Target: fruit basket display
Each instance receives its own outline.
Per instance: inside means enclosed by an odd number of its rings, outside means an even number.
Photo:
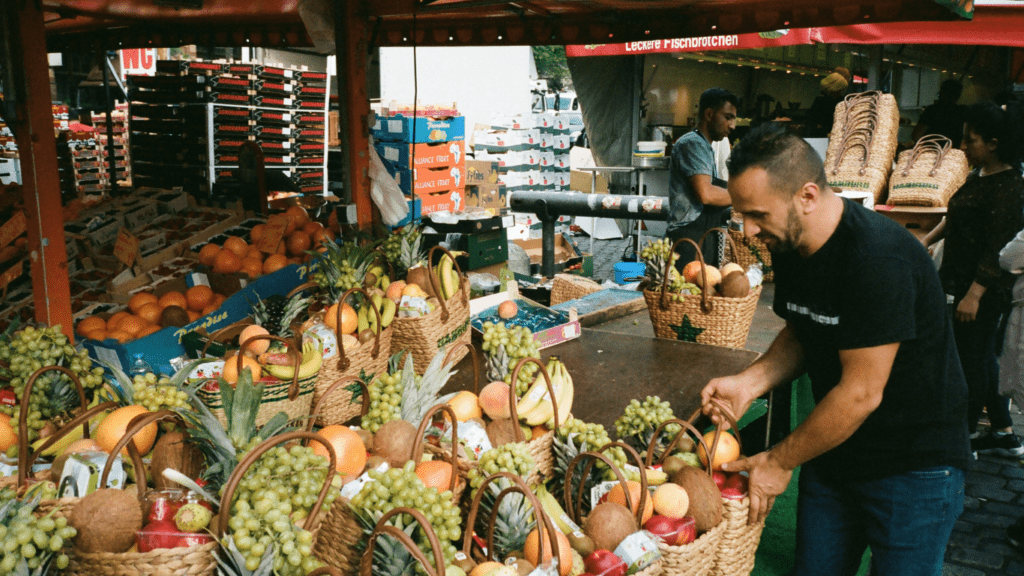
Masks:
[[[535,484],[541,476],[549,475],[553,469],[554,457],[552,450],[553,438],[560,422],[564,422],[566,415],[561,414],[558,406],[559,396],[552,384],[552,379],[543,363],[534,358],[524,358],[517,363],[512,371],[511,381],[516,383],[520,371],[528,362],[539,366],[540,376],[537,380],[543,379],[544,387],[532,386],[520,403],[514,394],[509,394],[509,408],[512,422],[520,422],[520,412],[527,412],[527,408],[536,408],[539,403],[542,407],[546,402],[548,407],[534,420],[527,420],[527,425],[536,422],[536,427],[549,420],[553,422],[553,428],[539,431],[528,440],[519,426],[512,426],[514,442],[525,444],[534,461],[536,467],[527,478],[528,483]],[[564,388],[561,392],[571,398],[572,391]],[[571,388],[571,384],[565,384],[565,388]],[[559,379],[564,378],[563,374],[558,374]],[[562,411],[567,411],[564,402]]]
[[[403,552],[409,554],[413,562],[417,563],[427,576],[442,576],[446,574],[444,559],[441,552],[441,544],[430,523],[422,513],[415,509],[404,507],[396,507],[382,516],[381,520],[375,525],[368,539],[366,549],[361,558],[359,565],[359,576],[369,576],[404,572]],[[387,522],[398,515],[407,515],[412,517],[412,525],[423,534],[427,541],[432,558],[428,559],[424,551],[416,544],[408,533]],[[389,540],[382,539],[383,534],[389,536]],[[397,547],[392,543],[397,540]]]
[[[761,266],[764,282],[773,282],[774,276],[771,254],[765,243],[755,236],[747,237],[742,230],[738,230],[728,227],[728,233],[731,238],[730,259],[745,270],[756,264]]]

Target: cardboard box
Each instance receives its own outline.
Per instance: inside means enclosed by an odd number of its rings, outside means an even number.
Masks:
[[[328,146],[336,147],[342,145],[339,137],[340,133],[340,115],[339,111],[330,111],[328,115]]]
[[[464,167],[465,163],[465,141],[456,141],[454,142],[428,143],[411,144],[413,143],[383,142],[375,144],[378,153],[382,158],[394,163],[399,168],[432,168],[453,167],[457,166]],[[415,156],[415,166],[411,164]]]
[[[394,228],[405,226],[413,221],[419,221],[422,216],[422,200],[418,195],[413,197],[407,197],[407,204],[409,208],[409,212],[406,217],[396,224]]]
[[[517,302],[521,313],[529,313],[534,312],[561,319],[550,322],[551,326],[533,333],[533,338],[537,343],[540,350],[579,337],[581,333],[581,327],[574,308],[567,313],[553,310],[525,297],[520,295],[518,291],[518,284],[510,283],[508,291],[481,297],[470,301],[470,321],[473,328],[478,334],[482,335],[482,323],[492,318],[498,305],[502,302],[511,299]],[[507,323],[515,325],[514,319]]]
[[[498,167],[497,162],[488,160],[466,160],[466,179],[467,185],[472,184],[496,184],[498,181]]]
[[[609,184],[607,179],[601,172],[589,172],[573,170],[569,172],[569,188],[574,191],[589,193],[596,191],[596,193],[605,194],[609,193]],[[595,178],[596,178],[596,188],[593,187]]]
[[[465,167],[454,166],[445,168],[404,170],[398,168],[393,175],[397,183],[404,193],[408,195],[414,192],[418,194],[425,194],[443,191],[462,190],[465,185]]]
[[[402,115],[397,115],[390,117],[377,117],[376,122],[372,129],[372,133],[375,139],[382,141],[399,141],[413,143],[436,142],[444,142],[465,140],[465,118],[461,116],[444,118],[410,117]]]
[[[556,272],[564,271],[588,277],[593,275],[593,256],[582,252],[576,244],[570,240],[563,234],[557,234],[555,238],[555,247],[554,259]],[[543,255],[542,238],[525,240],[515,239],[516,243],[526,251],[531,261],[531,272],[535,275],[539,274]],[[579,264],[579,270],[572,269]]]
[[[466,188],[466,207],[480,207],[490,210],[492,214],[497,215],[506,208],[508,203],[506,186],[501,183],[495,184],[482,184],[468,185]]]
[[[456,212],[464,209],[464,190],[445,191],[418,195],[421,201],[421,215],[425,216],[433,212],[442,211]]]

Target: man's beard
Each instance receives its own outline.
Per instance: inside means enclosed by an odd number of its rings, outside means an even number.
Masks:
[[[786,228],[781,238],[771,234],[759,235],[763,241],[773,253],[786,253],[796,251],[803,231],[802,227],[797,216],[796,210],[793,206],[789,206],[786,222]]]

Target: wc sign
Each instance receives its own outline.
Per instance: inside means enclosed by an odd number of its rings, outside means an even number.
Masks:
[[[127,75],[137,75],[154,76],[156,71],[156,49],[150,48],[142,48],[138,49],[127,49],[119,51],[121,74],[121,79],[125,80]]]

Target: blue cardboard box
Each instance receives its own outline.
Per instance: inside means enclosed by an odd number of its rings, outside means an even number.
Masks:
[[[389,117],[377,117],[376,122],[372,129],[372,134],[376,140],[385,141],[398,141],[410,143],[419,143],[461,141],[465,139],[465,118],[461,116],[445,118],[411,117],[398,115]]]
[[[407,203],[409,207],[409,214],[392,228],[396,228],[404,226],[414,221],[419,221],[421,217],[422,202],[420,197],[416,196],[412,198],[407,198]]]

